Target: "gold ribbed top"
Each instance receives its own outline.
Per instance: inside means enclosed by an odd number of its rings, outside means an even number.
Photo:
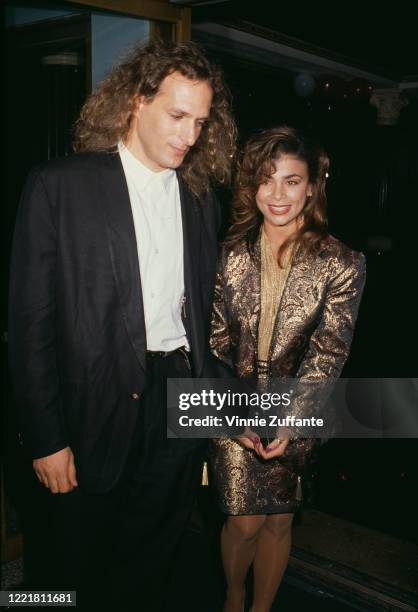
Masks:
[[[293,247],[287,251],[282,259],[284,267],[280,267],[272,251],[271,245],[262,227],[261,238],[261,307],[258,334],[258,373],[260,378],[269,376],[269,370],[268,359],[273,330],[281,298],[288,274],[289,274],[293,252]]]

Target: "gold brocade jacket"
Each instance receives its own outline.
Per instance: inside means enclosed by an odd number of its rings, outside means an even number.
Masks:
[[[331,235],[323,241],[320,251],[313,255],[305,255],[300,248],[296,251],[282,295],[273,331],[270,349],[270,374],[272,378],[294,378],[312,381],[338,378],[349,353],[356,318],[365,280],[365,255],[352,250]],[[214,301],[210,344],[213,354],[232,368],[238,378],[253,379],[257,377],[257,340],[260,311],[261,251],[259,237],[251,256],[244,241],[230,248],[223,247],[219,261]],[[306,398],[300,397],[299,402],[293,405],[293,412],[297,417],[306,407]]]

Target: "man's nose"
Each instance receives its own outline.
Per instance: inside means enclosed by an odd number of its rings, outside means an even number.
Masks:
[[[191,123],[186,123],[183,127],[182,134],[182,138],[183,142],[189,146],[193,146],[197,138],[197,131],[193,122],[189,122]]]

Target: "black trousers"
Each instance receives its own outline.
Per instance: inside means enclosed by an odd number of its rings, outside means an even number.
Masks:
[[[179,546],[192,510],[200,481],[204,445],[198,440],[166,439],[166,378],[185,378],[191,376],[188,361],[182,353],[178,352],[166,357],[150,357],[146,389],[140,399],[137,426],[123,478],[114,490],[104,495],[88,495],[80,487],[67,494],[52,494],[46,490],[40,490],[49,523],[46,536],[43,541],[43,567],[38,569],[44,576],[41,586],[77,590],[77,603],[90,609],[92,605],[151,612],[164,609],[164,595]]]

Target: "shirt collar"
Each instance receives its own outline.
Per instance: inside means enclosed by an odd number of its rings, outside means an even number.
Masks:
[[[121,140],[118,144],[118,150],[124,165],[133,178],[140,189],[144,189],[153,182],[160,182],[167,196],[170,192],[170,188],[176,175],[175,171],[169,168],[160,172],[153,172],[135,157]]]

